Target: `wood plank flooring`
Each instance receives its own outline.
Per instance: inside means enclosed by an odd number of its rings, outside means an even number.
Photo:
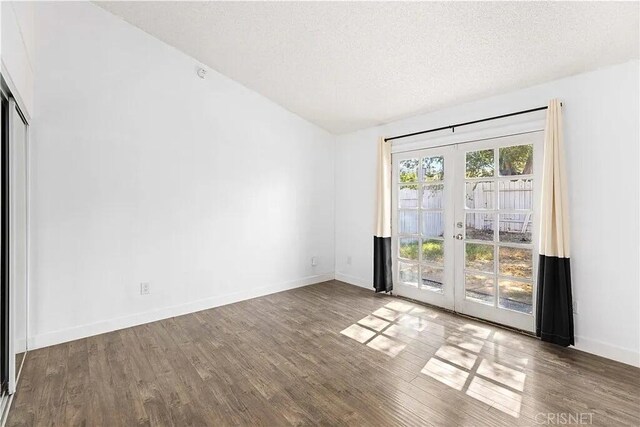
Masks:
[[[580,352],[553,346],[523,335],[393,297],[383,295],[335,281],[331,281],[29,352],[9,416],[7,426],[220,426],[229,425],[284,426],[288,425],[439,426],[521,426],[558,424],[562,416],[573,424],[613,426],[640,425],[640,369]]]

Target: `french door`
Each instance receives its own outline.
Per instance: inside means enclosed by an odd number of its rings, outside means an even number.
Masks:
[[[534,281],[537,265],[537,225],[543,132],[530,133],[393,154],[393,219],[394,282],[398,294],[462,313],[528,331],[534,329]]]
[[[453,223],[455,218],[453,209],[454,179],[454,146],[447,146],[393,155],[393,181],[392,195],[394,208],[392,221],[392,249],[395,255],[394,264],[394,283],[399,284],[396,288],[399,294],[449,309],[454,309],[454,242],[451,238],[454,232]]]

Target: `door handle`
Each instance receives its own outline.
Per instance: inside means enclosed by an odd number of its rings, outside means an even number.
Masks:
[[[452,236],[456,239],[459,240],[463,240],[463,235],[459,233],[459,234]]]

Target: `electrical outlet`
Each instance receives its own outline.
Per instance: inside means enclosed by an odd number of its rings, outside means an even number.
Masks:
[[[142,282],[141,284],[140,282],[140,295],[146,295],[150,294],[150,283],[146,282]]]
[[[347,265],[351,265],[352,263],[352,258],[351,256],[347,256],[347,260],[346,261]]]
[[[311,259],[311,265],[313,266],[317,266],[318,262],[316,255],[315,257],[314,255]]]
[[[576,300],[574,301],[573,302],[573,314],[576,315],[577,315],[579,311],[578,312],[579,305],[577,300]]]

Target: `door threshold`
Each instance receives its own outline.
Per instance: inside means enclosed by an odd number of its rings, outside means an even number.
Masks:
[[[398,298],[441,311],[472,320],[476,321],[493,326],[506,330],[518,333],[529,337],[538,338],[534,333],[529,331],[512,327],[495,322],[461,313],[435,305],[418,300],[402,296],[395,294],[397,295],[390,295],[393,297]]]

